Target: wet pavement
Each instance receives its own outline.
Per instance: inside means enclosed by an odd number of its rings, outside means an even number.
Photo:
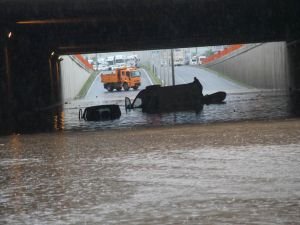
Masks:
[[[246,91],[252,87],[246,86],[244,85],[246,84],[239,83],[228,78],[214,71],[204,67],[196,66],[177,66],[179,67],[175,67],[175,83],[178,84],[183,84],[193,82],[195,76],[200,81],[203,87],[204,94],[206,92],[211,93],[219,91],[224,91],[232,93],[233,92],[241,92]]]
[[[218,123],[206,125],[186,125],[89,132],[76,131],[29,135],[16,135],[0,137],[0,224],[156,224],[300,224],[300,121],[296,119],[284,119],[258,122],[252,121],[229,123]]]

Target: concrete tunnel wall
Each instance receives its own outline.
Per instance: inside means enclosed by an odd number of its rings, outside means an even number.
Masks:
[[[287,46],[285,42],[270,42],[272,43],[252,44],[248,44],[236,51],[229,54],[224,57],[207,64],[205,67],[221,73],[231,78],[256,88],[267,89],[282,89],[286,90],[290,87],[289,78],[289,72],[287,55]]]
[[[91,72],[91,71],[82,64],[76,57],[72,56],[62,56],[63,60],[61,63],[61,68],[62,90],[62,97],[63,101],[66,101],[74,99],[78,94],[82,87],[89,77]]]

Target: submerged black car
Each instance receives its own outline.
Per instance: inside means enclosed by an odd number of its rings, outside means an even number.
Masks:
[[[87,121],[99,121],[112,120],[120,118],[121,114],[121,112],[119,106],[117,105],[111,104],[113,105],[100,105],[88,107],[84,109],[83,113],[82,114],[82,109],[79,110],[79,120],[82,119],[86,120]]]
[[[201,84],[197,78],[194,78],[194,81],[190,83],[178,85],[161,87],[160,85],[156,85],[148,86],[144,90],[140,91],[132,103],[129,98],[125,97],[125,105],[126,109],[142,108],[143,112],[151,113],[162,112],[179,111],[184,110],[193,110],[198,111],[202,109],[204,104],[217,104],[224,103],[224,99],[226,98],[226,92],[217,92],[213,94],[204,96],[202,92],[203,88]]]

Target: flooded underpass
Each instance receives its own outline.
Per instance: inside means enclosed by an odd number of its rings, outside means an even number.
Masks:
[[[128,0],[74,1],[27,1],[1,1],[0,44],[0,225],[163,225],[183,224],[224,225],[300,225],[300,46],[300,1],[236,1],[230,0],[220,1],[175,0],[167,1]],[[153,93],[141,99],[141,108],[134,108],[134,100],[140,91],[148,87]],[[120,108],[114,119],[108,120],[110,111],[100,106],[116,103]],[[91,120],[101,118],[105,121],[86,121],[82,110],[95,106]],[[187,87],[170,91],[172,86],[191,85]],[[163,114],[158,112],[160,108],[167,109]],[[172,108],[164,107],[166,101]],[[165,87],[168,91],[156,91]]]
[[[61,125],[56,133],[23,135],[17,134],[0,138],[0,224],[170,224],[298,224],[300,220],[300,128],[300,122],[293,113],[291,101],[286,91],[261,90],[245,88],[228,92],[224,104],[203,105],[203,109],[198,112],[186,111],[148,114],[139,109],[125,110],[124,96],[134,99],[138,92],[133,90],[117,92],[99,91],[99,83],[96,79],[94,92],[84,99],[65,102],[61,120],[54,122]],[[79,109],[100,104],[119,104],[122,113],[119,119],[104,121],[91,121],[79,120]],[[214,90],[205,90],[204,94],[211,94]]]
[[[56,132],[28,134],[19,133],[0,137],[0,224],[79,224],[208,224],[300,224],[300,121],[293,112],[293,105],[287,91],[264,90],[246,87],[200,68],[183,66],[175,68],[180,72],[176,84],[189,83],[196,77],[202,82],[204,95],[225,90],[227,94],[224,104],[204,105],[200,112],[186,111],[147,114],[140,109],[125,110],[125,96],[133,100],[140,90],[153,83],[145,70],[141,69],[142,84],[139,90],[121,91],[105,91],[98,75],[84,98],[64,102],[64,108],[61,114],[52,120]],[[79,109],[102,104],[119,104],[122,113],[119,119],[104,121],[86,121],[79,118]]]
[[[14,135],[0,138],[0,206],[0,224],[299,224],[300,218],[300,121],[296,118],[270,121],[225,123],[218,123],[207,125],[186,125],[101,131],[91,132],[69,132],[29,135]]]

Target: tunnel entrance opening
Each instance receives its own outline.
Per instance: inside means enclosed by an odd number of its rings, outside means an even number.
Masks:
[[[299,113],[299,38],[300,34],[299,1],[293,0],[284,2],[262,1],[200,1],[196,0],[184,1],[157,1],[153,2],[128,0],[125,5],[123,1],[88,2],[80,0],[73,5],[69,2],[45,0],[42,4],[35,1],[26,1],[26,3],[3,3],[2,12],[0,43],[0,74],[1,78],[0,89],[0,113],[1,121],[0,132],[10,133],[16,131],[40,129],[47,132],[57,127],[64,127],[64,123],[58,123],[65,115],[61,113],[60,107],[69,100],[60,98],[60,77],[61,69],[58,55],[79,53],[134,50],[199,46],[222,44],[265,42],[251,47],[237,57],[229,57],[223,62],[219,60],[209,62],[205,68],[229,76],[234,80],[239,80],[258,89],[272,89],[291,90],[298,115]],[[152,70],[159,75],[165,66],[150,65]],[[286,41],[286,43],[267,43],[271,41]],[[162,78],[163,85],[168,84],[169,80]],[[111,90],[115,93],[117,87],[107,86]],[[245,60],[249,67],[243,67]],[[175,73],[181,67],[175,67]],[[260,51],[262,55],[255,55]]]
[[[64,106],[64,129],[68,130],[122,128],[141,126],[186,124],[193,123],[205,123],[244,120],[279,118],[289,117],[293,115],[290,109],[289,88],[290,90],[289,71],[287,60],[287,47],[285,42],[271,42],[267,43],[239,44],[215,46],[167,49],[139,51],[96,53],[77,55],[63,55],[61,63],[62,95]],[[126,112],[125,107],[125,97],[133,100],[140,91],[151,85],[157,85],[166,86],[192,83],[195,77],[201,81],[204,95],[213,93],[217,91],[224,91],[228,94],[224,105],[207,105],[198,114],[193,111],[160,113],[149,115],[137,110]],[[78,120],[78,110],[91,106],[109,104],[120,105],[121,117],[115,120],[91,122]],[[110,79],[119,79],[119,76],[129,68],[133,70],[139,79],[135,82],[139,84],[136,88],[135,84],[125,86],[124,81],[116,80],[104,80],[105,76],[110,76]]]

